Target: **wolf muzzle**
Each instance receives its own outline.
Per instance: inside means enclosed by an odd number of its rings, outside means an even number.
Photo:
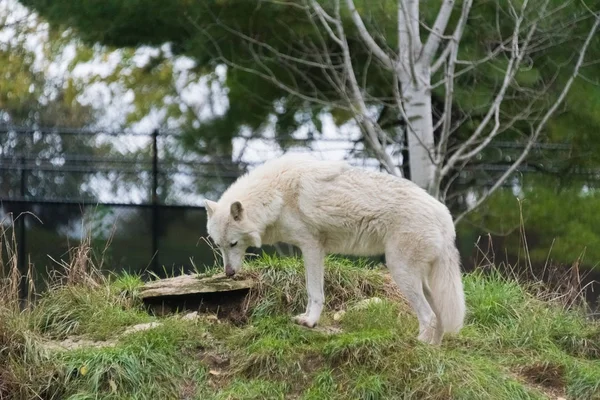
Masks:
[[[227,277],[231,277],[235,275],[236,272],[235,271],[230,265],[226,265],[225,269],[225,273]]]

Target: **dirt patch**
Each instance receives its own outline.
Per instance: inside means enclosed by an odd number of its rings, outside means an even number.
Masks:
[[[300,363],[302,367],[302,371],[304,371],[307,376],[311,376],[317,371],[322,368],[325,363],[323,356],[320,354],[309,354],[305,357],[304,357]]]
[[[180,396],[178,397],[182,400],[190,400],[196,398],[196,394],[198,386],[197,383],[192,380],[186,380],[181,384],[180,388],[180,392],[179,390]]]
[[[220,354],[216,352],[212,351],[207,351],[200,354],[199,358],[205,365],[209,366],[210,370],[215,371],[222,371],[228,368],[230,364],[230,359],[228,355],[224,354]]]
[[[209,350],[205,351],[201,351],[198,355],[198,358],[202,363],[208,367],[209,385],[214,389],[222,388],[227,385],[230,375],[229,366],[230,368],[230,360],[229,356],[223,353],[219,353],[213,350]]]
[[[565,370],[564,366],[547,363],[538,363],[523,367],[518,372],[518,377],[526,382],[530,386],[542,392],[551,399],[557,400],[561,400],[565,398],[565,387],[566,383],[565,376]]]

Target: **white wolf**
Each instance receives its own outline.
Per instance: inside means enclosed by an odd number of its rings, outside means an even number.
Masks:
[[[218,202],[206,200],[208,234],[221,250],[226,274],[231,277],[241,268],[246,248],[283,242],[298,246],[304,259],[308,297],[306,312],[294,318],[295,322],[313,328],[319,321],[324,302],[324,258],[327,253],[368,256],[385,254],[387,265],[395,281],[416,313],[419,323],[419,340],[439,345],[445,332],[457,332],[462,328],[465,312],[465,303],[453,220],[447,208],[425,191],[410,181],[387,174],[355,168],[344,162],[318,161],[306,156],[286,155],[267,162],[241,177],[227,189]]]

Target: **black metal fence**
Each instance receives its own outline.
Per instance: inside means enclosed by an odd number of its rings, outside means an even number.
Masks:
[[[201,203],[200,186],[223,187],[231,182],[243,167],[213,158],[209,161],[185,159],[169,152],[176,134],[172,132],[146,134],[74,130],[35,129],[6,127],[0,130],[0,219],[4,228],[4,245],[10,245],[13,234],[16,239],[19,267],[23,273],[31,263],[36,268],[40,279],[47,275],[48,270],[61,268],[61,260],[68,258],[70,250],[89,235],[96,256],[115,270],[147,271],[162,275],[165,269],[185,269],[200,268],[213,262],[213,250],[201,239],[205,235],[206,215]]]

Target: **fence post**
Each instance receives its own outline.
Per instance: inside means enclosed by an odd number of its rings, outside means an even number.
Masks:
[[[158,129],[155,129],[152,133],[152,198],[151,202],[152,218],[152,266],[153,272],[158,273],[159,260],[158,259],[158,198],[157,194],[158,182],[158,149],[157,147]]]
[[[20,163],[21,161],[20,176],[20,197],[21,203],[18,208],[18,213],[17,218],[19,218],[19,234],[17,254],[18,258],[18,267],[22,276],[27,275],[26,260],[26,216],[25,199],[27,191],[27,186],[25,156],[21,156]],[[27,298],[27,289],[26,280],[22,280],[20,291],[23,299]]]

